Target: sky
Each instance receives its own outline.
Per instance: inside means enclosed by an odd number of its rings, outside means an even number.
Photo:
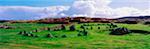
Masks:
[[[80,16],[91,17],[108,18],[115,18],[129,16],[141,16],[150,15],[150,0],[0,0],[0,20],[32,20],[46,18],[50,18],[67,17],[76,17]]]

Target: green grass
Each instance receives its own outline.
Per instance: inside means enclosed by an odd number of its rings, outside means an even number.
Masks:
[[[37,38],[33,37],[28,37],[20,35],[18,35],[19,30],[20,31],[25,31],[23,30],[30,31],[39,28],[48,27],[52,27],[60,24],[45,24],[27,23],[17,23],[13,24],[5,23],[0,23],[1,24],[6,24],[10,26],[14,26],[17,28],[15,29],[0,29],[0,49],[150,49],[150,35],[139,34],[135,33],[130,34],[121,36],[109,35],[109,32],[111,31],[100,31],[103,30],[107,30],[106,25],[104,25],[92,26],[93,28],[93,30],[90,30],[90,28],[91,26],[86,26],[89,28],[88,32],[89,32],[88,36],[83,36],[79,37],[77,36],[78,32],[76,31],[69,31],[69,26],[67,26],[67,30],[55,31],[43,31],[35,33],[33,34],[36,34],[40,36],[40,37]],[[138,29],[143,30],[150,31],[150,27],[148,25],[136,24],[116,24],[120,27],[126,27],[130,29]],[[46,34],[49,34],[47,33],[52,33],[52,34],[60,37],[57,38],[45,38]],[[80,28],[81,24],[75,24],[77,30],[81,30]],[[63,34],[67,35],[67,38],[61,38],[60,36],[65,35]],[[98,26],[102,27],[100,28],[102,29],[97,29]],[[98,24],[96,23],[87,23],[90,24]]]

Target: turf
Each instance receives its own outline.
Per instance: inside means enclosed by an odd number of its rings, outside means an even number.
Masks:
[[[82,36],[78,37],[78,35],[77,37],[78,31],[69,31],[69,26],[66,26],[67,29],[66,30],[54,31],[44,31],[33,33],[40,36],[37,38],[33,37],[29,37],[20,35],[17,34],[21,31],[27,30],[25,31],[31,31],[38,28],[49,27],[51,27],[59,25],[60,24],[46,24],[28,23],[12,23],[14,24],[6,23],[0,23],[1,24],[8,24],[6,25],[17,27],[14,29],[0,29],[0,49],[150,49],[150,35],[149,35],[134,33],[126,35],[119,36],[113,35],[109,35],[110,31],[107,31],[108,28],[107,27],[106,29],[107,25],[100,23],[86,23],[94,26],[86,26],[88,32],[88,36]],[[125,27],[129,29],[138,29],[148,31],[150,31],[150,26],[141,24],[116,24],[120,27]],[[47,34],[50,33],[56,36],[58,36],[58,38],[46,38],[46,34]],[[83,24],[75,24],[76,28],[76,30],[83,30],[79,27]],[[67,38],[63,38],[60,36],[65,35],[67,36]],[[91,31],[90,27],[94,27],[93,28]],[[97,24],[102,24],[100,25],[95,25]],[[102,29],[97,29],[99,27]]]

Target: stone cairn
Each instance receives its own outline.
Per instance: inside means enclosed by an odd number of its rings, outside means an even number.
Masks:
[[[110,34],[113,35],[123,35],[131,33],[131,31],[126,28],[122,27],[124,28],[117,28],[112,30]]]
[[[66,28],[64,24],[60,25],[53,27],[45,27],[37,29],[30,31],[21,31],[17,34],[30,37],[39,37],[39,36],[32,33],[40,32],[45,30],[49,31],[53,31],[66,30]],[[54,36],[51,34],[47,34],[46,37],[49,38],[56,37],[57,38],[59,36]],[[74,24],[73,26],[72,24],[71,30],[75,30]],[[60,36],[64,38],[68,36],[65,35]]]

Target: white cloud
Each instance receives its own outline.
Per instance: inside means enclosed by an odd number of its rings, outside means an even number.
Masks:
[[[132,7],[122,7],[114,9],[109,6],[109,4],[110,4],[112,0],[79,0],[75,1],[69,10],[64,12],[66,15],[73,16],[82,16],[93,17],[97,17],[110,18],[114,18],[128,16],[135,16],[146,15],[150,15],[149,12],[150,10],[145,9],[147,10],[142,10]]]
[[[23,20],[34,19],[38,19],[50,17],[54,17],[60,12],[68,9],[70,7],[66,6],[58,6],[44,7],[35,7],[21,6],[0,6],[0,10],[1,8],[0,13],[0,19],[2,19],[9,20],[7,19],[12,20]]]
[[[19,6],[0,6],[0,19],[10,19],[15,20],[24,19],[22,20],[31,19],[38,19],[50,17],[61,17],[70,16],[74,17],[77,16],[75,17],[79,16],[94,17],[110,18],[114,18],[126,16],[135,16],[146,15],[150,15],[150,8],[148,9],[143,10],[132,7],[122,7],[116,8],[114,9],[109,6],[109,4],[113,1],[111,0],[77,0],[72,4],[74,5],[68,6],[58,6],[42,7],[35,7]]]

